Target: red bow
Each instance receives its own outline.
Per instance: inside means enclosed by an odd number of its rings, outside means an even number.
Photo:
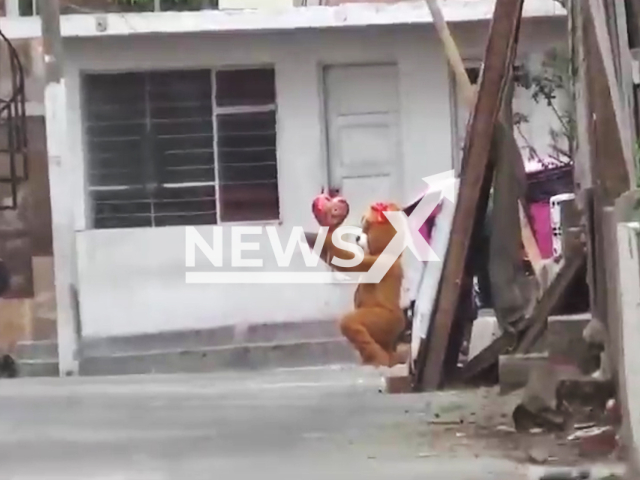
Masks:
[[[371,211],[375,214],[374,223],[383,223],[389,220],[383,213],[390,210],[390,204],[382,202],[377,202],[371,206]]]

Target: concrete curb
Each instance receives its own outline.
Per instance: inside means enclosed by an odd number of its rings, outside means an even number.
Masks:
[[[622,480],[626,471],[626,466],[623,464],[613,464],[609,465],[596,465],[580,467],[551,467],[532,465],[529,468],[528,478],[531,480],[614,480],[618,479]]]

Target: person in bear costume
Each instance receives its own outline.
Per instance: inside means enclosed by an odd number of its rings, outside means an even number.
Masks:
[[[406,361],[405,355],[397,351],[397,341],[405,326],[405,317],[400,305],[403,276],[400,256],[393,264],[380,282],[376,284],[364,283],[359,284],[354,295],[354,309],[341,318],[340,327],[342,333],[359,353],[363,364],[378,367],[391,367]],[[362,220],[362,233],[366,240],[366,253],[361,263],[353,267],[340,267],[331,263],[333,258],[351,260],[356,256],[353,252],[342,249],[335,245],[332,238],[334,232],[342,222],[330,226],[321,253],[321,259],[334,270],[344,272],[367,272],[376,261],[396,234],[396,230],[385,215],[385,211],[400,211],[399,207],[394,204],[377,203],[369,207]]]

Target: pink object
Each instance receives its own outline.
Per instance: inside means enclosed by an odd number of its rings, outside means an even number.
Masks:
[[[343,197],[322,192],[321,194],[315,197],[312,203],[312,212],[319,225],[326,227],[333,227],[342,223],[348,215],[349,211],[349,206],[347,201]]]
[[[533,222],[533,228],[535,237],[542,257],[546,259],[553,257],[552,234],[550,216],[550,207],[549,202],[541,202],[539,203],[530,203],[530,210]]]
[[[432,237],[433,232],[433,228],[436,218],[442,209],[442,203],[439,203],[434,209],[429,216],[426,221],[419,229],[420,234],[423,236],[429,245]],[[416,199],[407,206],[402,209],[408,216],[413,209],[422,199],[427,193],[427,190]]]

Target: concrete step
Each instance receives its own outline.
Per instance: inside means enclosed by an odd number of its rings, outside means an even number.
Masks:
[[[189,330],[104,338],[83,338],[82,347],[83,356],[100,356],[146,352],[174,350],[194,350],[242,344],[275,343],[282,343],[322,339],[330,339],[341,338],[338,326],[334,321],[311,321],[305,322],[222,326],[211,329]]]
[[[259,343],[187,350],[175,350],[83,357],[80,364],[80,374],[86,376],[142,374],[201,373],[228,370],[250,370],[355,364],[358,360],[357,356],[352,347],[344,339],[327,339],[325,340],[299,341],[284,343]]]
[[[92,357],[174,350],[195,350],[234,345],[264,343],[282,343],[323,339],[334,339],[343,338],[335,321],[308,321],[306,322],[242,325],[227,326],[209,329],[189,330],[125,336],[117,336],[101,338],[83,338],[81,343],[82,355]],[[21,342],[17,348],[17,358],[36,360],[57,358],[57,347],[54,342],[33,341],[35,342]]]
[[[58,361],[56,360],[17,360],[18,368],[18,377],[55,377],[59,376]]]
[[[42,341],[20,342],[16,345],[15,355],[17,359],[40,361],[57,361],[58,353],[56,340],[44,340]]]
[[[515,354],[501,355],[499,358],[499,382],[501,394],[505,395],[511,392],[525,387],[529,379],[530,372],[539,366],[545,364],[549,361],[549,355],[546,353],[531,353],[527,354]]]
[[[548,320],[548,327],[546,332],[550,361],[555,364],[560,365],[570,365],[578,367],[585,374],[591,373],[596,368],[593,364],[594,356],[593,352],[584,338],[583,333],[592,318],[590,313],[582,313],[584,314],[566,315],[558,315],[550,316]]]

